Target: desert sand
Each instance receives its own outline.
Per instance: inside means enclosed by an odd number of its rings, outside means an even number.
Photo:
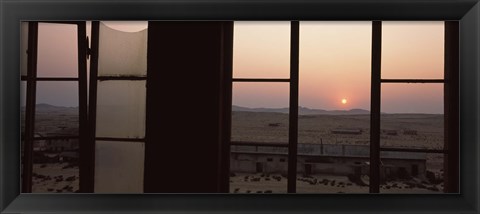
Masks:
[[[381,146],[389,147],[443,149],[443,115],[425,114],[382,114],[381,130]],[[299,115],[299,128],[298,137],[300,143],[312,143],[356,145],[369,145],[370,114],[361,115]],[[265,112],[244,112],[234,111],[232,115],[232,141],[288,143],[288,114]],[[74,192],[78,190],[78,166],[69,166],[69,163],[50,163],[46,164],[34,164],[33,192]],[[297,176],[297,193],[368,193],[368,186],[364,186],[353,183],[345,176],[323,175],[316,175],[310,177]],[[230,192],[243,193],[287,193],[287,179],[279,175],[247,174],[231,172],[236,175],[230,177]],[[438,193],[442,191],[442,184],[428,184],[419,180],[389,181],[381,186],[381,193]],[[427,159],[427,169],[439,173],[443,171],[443,154],[428,154]],[[50,114],[39,114],[37,126],[47,127],[49,123],[59,121],[50,118],[56,118]],[[358,135],[332,134],[333,129],[355,129],[363,131]],[[60,119],[68,116],[69,120],[64,120],[61,129],[77,128],[69,125],[71,121],[76,121],[62,110]],[[64,121],[70,121],[67,125]]]
[[[433,114],[381,114],[381,147],[443,149],[444,140],[443,115]],[[298,143],[320,144],[361,145],[369,145],[370,133],[370,114],[360,115],[299,115],[298,128]],[[274,143],[288,143],[288,114],[267,112],[232,112],[232,141]],[[368,186],[361,186],[350,181],[346,176],[324,175],[315,175],[310,178],[304,178],[300,173],[297,177],[297,193],[368,193]],[[230,192],[243,193],[284,193],[288,190],[285,176],[279,181],[271,178],[267,179],[259,174],[246,174],[232,172]],[[381,185],[381,193],[438,193],[442,191],[443,184],[430,184],[424,180],[416,178],[410,179],[389,181]],[[427,170],[440,174],[443,172],[443,154],[427,154]],[[331,131],[336,129],[348,129],[361,130],[361,134],[356,135],[350,134],[335,134]]]
[[[33,184],[32,193],[71,193],[77,191],[79,186],[79,173],[78,166],[73,166],[68,163],[51,163],[47,164],[33,164]]]

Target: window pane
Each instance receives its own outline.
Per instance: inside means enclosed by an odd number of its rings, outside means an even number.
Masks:
[[[111,28],[103,23],[100,23],[99,40],[98,76],[146,76],[147,64],[147,37],[148,33],[146,29],[136,32],[128,32]],[[130,28],[128,25],[118,29]],[[114,24],[113,26],[118,28],[118,26]]]
[[[145,122],[146,100],[146,85],[145,81],[99,81],[98,85],[96,133],[97,137],[137,138],[143,138],[145,135]]]
[[[144,160],[145,148],[144,143],[136,142],[120,142],[96,141],[95,158],[95,193],[143,193]]]
[[[404,152],[381,152],[381,156],[383,165],[381,166],[382,182],[380,186],[380,193],[442,193],[444,185],[443,171],[444,158],[444,154],[409,153]]]
[[[79,148],[78,139],[68,139],[45,140],[39,140],[34,142],[33,163],[33,172],[32,177],[33,181],[32,188],[32,193],[67,193],[76,192],[79,188],[79,167],[78,163],[79,159],[79,155],[78,148]]]
[[[381,147],[400,147],[417,148],[442,149],[444,144],[444,119],[443,110],[444,106],[443,101],[443,84],[382,84],[381,99],[381,136]]]
[[[288,83],[233,83],[232,130],[232,141],[260,142],[283,143],[287,143],[288,139],[289,87]]]
[[[102,21],[101,23],[113,29],[118,30],[125,32],[138,32],[144,30],[148,28],[148,21]]]
[[[284,147],[258,146],[250,145],[231,145],[230,166],[230,193],[287,193],[288,159],[288,148]]]
[[[27,53],[28,45],[28,22],[21,22],[20,31],[21,36],[20,51],[20,69],[22,77],[27,75],[27,69],[28,57]]]
[[[382,78],[389,79],[399,78],[402,79],[419,79],[424,78],[443,79],[444,75],[444,21],[382,21]]]
[[[35,120],[35,134],[43,136],[66,136],[64,135],[74,136],[78,135],[79,120],[78,97],[78,82],[45,81],[37,81],[37,88]]]
[[[288,78],[290,71],[290,22],[270,21],[261,22],[257,21],[235,21],[234,26],[233,66],[233,78]]]
[[[61,24],[39,23],[38,32],[38,48],[37,71],[37,77],[78,77],[78,53],[77,30],[77,25],[71,24]]]
[[[300,25],[299,110],[298,133],[297,192],[304,193],[365,193],[369,191],[368,182],[369,167],[367,163],[369,159],[370,123],[370,90],[371,68],[371,22],[336,22],[330,21],[318,22],[302,21]]]

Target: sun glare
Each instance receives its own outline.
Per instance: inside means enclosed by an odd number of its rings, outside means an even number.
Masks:
[[[341,101],[342,104],[346,104],[347,103],[347,99],[343,98]]]

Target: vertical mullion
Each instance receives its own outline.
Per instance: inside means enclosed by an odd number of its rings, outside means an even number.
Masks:
[[[81,163],[85,170],[82,175],[84,177],[80,181],[80,186],[81,192],[86,192],[93,193],[94,191],[95,153],[95,149],[96,125],[97,91],[98,60],[99,34],[99,21],[93,21],[92,24],[91,55],[90,62],[90,81],[89,90],[88,123],[88,139],[84,142],[84,146],[82,148],[80,157]]]
[[[87,96],[88,91],[87,84],[87,58],[87,51],[88,45],[86,39],[86,22],[81,22],[77,24],[77,31],[78,53],[78,83],[79,91],[78,90],[79,105],[79,156],[81,160],[83,156],[88,156],[86,148],[88,148],[88,122],[87,107],[88,109],[87,100]],[[86,161],[79,161],[79,168],[80,186],[79,188],[80,192],[85,192],[84,182],[86,178],[85,176],[88,175],[88,171],[91,166],[88,165]]]
[[[295,193],[296,191],[297,158],[298,130],[298,93],[299,71],[299,21],[292,21],[291,24],[290,64],[290,94],[289,101],[290,99],[289,108],[289,134],[288,165],[288,187],[287,189],[288,193]]]
[[[232,95],[233,53],[233,21],[227,21],[222,24],[222,36],[221,45],[222,49],[221,60],[222,65],[221,80],[221,88],[220,92],[222,93],[221,97],[220,106],[221,111],[220,120],[221,127],[220,128],[221,132],[220,143],[221,143],[220,150],[220,158],[219,165],[220,173],[219,192],[228,193],[230,186],[229,178],[230,168],[230,152],[231,130],[232,106]]]
[[[38,22],[29,22],[28,45],[27,79],[27,87],[25,121],[25,135],[23,156],[23,160],[22,193],[31,193],[32,191],[33,158],[34,128],[35,128],[35,115],[36,93],[36,82],[35,78],[37,74],[37,60],[38,38]]]
[[[444,156],[444,192],[453,193],[459,192],[459,25],[458,21],[446,21],[444,34],[445,38],[444,51],[444,77],[445,81],[444,88],[444,131],[445,135],[444,140],[444,149],[448,151]]]
[[[382,21],[372,21],[372,52],[371,67],[372,71],[371,78],[371,96],[370,139],[370,174],[369,193],[379,193],[380,177],[380,113],[381,103],[380,99],[381,95],[381,47]]]

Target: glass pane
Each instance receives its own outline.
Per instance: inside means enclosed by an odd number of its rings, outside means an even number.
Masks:
[[[382,84],[381,101],[381,138],[381,147],[400,147],[417,148],[442,149],[444,144],[444,119],[443,110],[444,106],[443,99],[443,84],[394,84]]]
[[[232,116],[232,141],[260,142],[281,143],[288,143],[289,95],[289,87],[288,83],[242,83],[233,83]]]
[[[100,22],[99,41],[98,76],[146,76],[147,64],[147,29],[136,32],[128,32],[114,29]]]
[[[136,142],[120,142],[96,141],[95,162],[95,193],[143,193],[143,188],[144,162],[145,148],[144,143]]]
[[[135,138],[143,138],[145,135],[145,122],[146,100],[146,81],[98,81],[97,102],[97,107],[96,136],[99,137]]]
[[[21,36],[20,47],[20,69],[22,77],[27,75],[27,69],[28,57],[27,53],[28,47],[28,22],[21,22],[20,31]]]
[[[234,26],[233,65],[233,78],[288,78],[290,71],[290,22],[270,21],[261,22],[257,21],[235,21]]]
[[[444,154],[410,153],[406,152],[381,152],[381,156],[383,165],[381,166],[382,182],[380,186],[380,193],[442,193],[444,185],[443,171],[444,158]]]
[[[389,79],[420,79],[424,78],[443,79],[444,75],[444,21],[382,21],[382,78]]]
[[[371,22],[343,22],[325,21],[321,22],[301,21],[300,26],[300,63],[299,86],[298,157],[297,167],[298,171],[297,192],[304,193],[368,193],[369,154],[370,128],[370,90],[371,68]]]
[[[38,81],[37,85],[35,121],[35,134],[42,136],[66,136],[64,135],[74,136],[78,135],[79,121],[78,96],[78,82]]]
[[[230,166],[230,193],[287,193],[288,148],[284,147],[280,147],[245,145],[231,145]]]
[[[102,21],[101,23],[105,25],[110,28],[121,31],[126,32],[138,32],[144,30],[148,28],[148,21]]]
[[[79,146],[78,139],[68,139],[47,140],[39,140],[34,142],[33,165],[33,172],[32,177],[33,181],[32,188],[32,193],[67,193],[76,192],[79,188],[79,154],[78,150]]]
[[[37,71],[37,77],[78,77],[78,54],[77,25],[71,24],[61,24],[39,23],[38,32],[38,48]]]

